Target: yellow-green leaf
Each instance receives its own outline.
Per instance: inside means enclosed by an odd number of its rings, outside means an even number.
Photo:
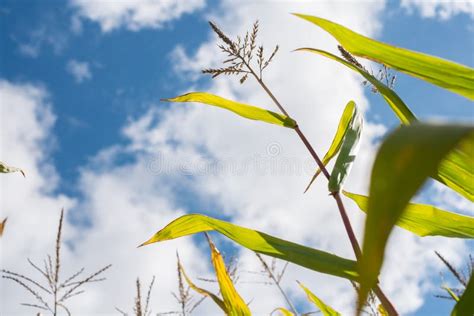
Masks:
[[[15,167],[9,166],[3,162],[0,161],[0,173],[5,173],[20,172],[25,178],[26,176],[23,170],[19,168]]]
[[[472,180],[474,177],[474,146],[469,140],[465,140],[458,145],[442,162],[439,167],[437,173],[432,177],[451,188],[471,201],[474,201],[474,181]]]
[[[359,310],[366,299],[368,293],[376,284],[383,260],[387,239],[394,226],[399,220],[410,200],[417,192],[429,176],[435,173],[440,163],[446,155],[456,147],[462,140],[467,139],[474,142],[474,128],[470,126],[423,124],[419,123],[401,127],[390,134],[383,142],[377,154],[372,171],[363,244],[363,253],[359,265],[360,280],[359,303]]]
[[[466,146],[461,143],[456,150],[453,150],[443,161],[436,172],[430,176],[454,190],[468,199],[474,202],[474,181],[471,180],[474,176],[474,165],[472,158],[474,155],[474,149],[468,142]],[[297,51],[308,51],[325,56],[338,62],[359,73],[372,84],[376,87],[378,91],[389,105],[402,123],[406,125],[417,122],[416,117],[396,93],[367,72],[336,56],[324,51],[310,48],[302,48]]]
[[[447,291],[450,296],[457,302],[459,301],[459,297],[448,287],[447,286],[443,286],[442,288]]]
[[[231,111],[243,117],[253,120],[261,121],[290,128],[296,128],[296,122],[292,119],[284,115],[250,105],[245,104],[226,99],[209,93],[201,92],[192,92],[170,99],[163,99],[163,101],[174,102],[194,102],[201,103],[218,107]]]
[[[408,124],[417,120],[415,116],[408,107],[396,93],[391,89],[381,82],[375,77],[364,70],[352,64],[341,58],[323,50],[316,49],[312,48],[300,48],[295,51],[306,51],[321,55],[329,58],[334,60],[359,73],[368,81],[374,86],[375,86],[382,96],[392,109],[403,124]]]
[[[342,142],[341,149],[330,176],[328,184],[328,188],[330,192],[339,192],[343,185],[350,171],[356,156],[358,149],[359,139],[362,131],[363,123],[363,118],[355,105],[353,115],[350,122]]]
[[[336,23],[317,17],[308,15],[296,14],[295,15],[315,24],[334,36],[339,43],[351,54],[365,58],[381,63],[410,75],[439,86],[452,92],[459,94],[472,100],[474,99],[474,69],[457,63],[436,57],[383,43],[364,36]]]
[[[294,263],[312,270],[356,281],[358,278],[355,262],[329,253],[304,246],[272,236],[262,232],[256,231],[213,218],[198,214],[185,215],[175,220],[159,231],[141,246],[161,241],[173,239],[202,232],[215,230],[231,239],[244,247],[259,253]]]
[[[380,304],[377,306],[377,310],[379,314],[379,316],[389,316],[388,312],[386,310],[382,304]]]
[[[234,316],[247,315],[251,315],[251,313],[247,306],[239,294],[236,290],[230,277],[227,272],[227,270],[223,258],[219,252],[208,236],[208,240],[211,251],[211,260],[214,267],[217,279],[226,310],[228,315]]]
[[[294,316],[294,314],[290,311],[284,308],[280,307],[281,308],[276,308],[276,309],[272,311],[271,315],[273,315],[276,311],[277,313],[277,311],[281,313],[281,315],[286,316]]]
[[[342,115],[339,122],[336,133],[331,144],[329,149],[325,155],[322,160],[323,165],[326,166],[330,161],[339,151],[341,147],[343,139],[345,135],[354,114],[356,105],[354,101],[349,101],[345,107]],[[321,169],[317,168],[315,173],[310,182],[306,188],[304,192],[306,193],[319,174],[321,173]]]
[[[431,205],[408,203],[405,209],[398,220],[396,225],[405,229],[419,236],[438,236],[460,238],[474,238],[474,218],[470,216],[466,216],[443,210],[435,207]],[[367,212],[369,198],[366,196],[343,191],[344,195],[348,197],[354,201],[362,211]]]
[[[457,316],[474,315],[474,273],[473,275],[472,273],[469,281],[464,292],[457,303],[456,304],[451,314],[451,316]]]
[[[2,237],[4,230],[7,220],[7,218],[5,218],[0,224],[0,237]]]
[[[199,287],[193,283],[186,273],[183,266],[178,257],[178,268],[184,277],[189,287],[201,295],[210,297],[222,310],[222,311],[227,312],[226,306],[225,305],[223,301],[216,295],[209,291]]]
[[[332,308],[326,304],[314,294],[306,287],[302,284],[299,281],[298,283],[300,286],[305,292],[309,301],[313,303],[314,305],[320,309],[323,315],[324,316],[340,316],[340,313],[339,313]]]

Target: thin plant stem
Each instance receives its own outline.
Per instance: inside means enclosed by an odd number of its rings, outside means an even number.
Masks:
[[[362,253],[348,216],[341,198],[339,192],[335,192],[331,194],[334,198],[337,204],[340,215],[341,215],[346,232],[350,241],[357,260],[361,257]],[[298,135],[324,175],[329,181],[330,175],[326,168],[300,128],[296,124],[295,131]],[[286,116],[291,117],[278,100],[249,64],[241,56],[241,59],[254,77],[260,85],[262,87],[282,113]],[[373,291],[377,296],[389,315],[397,316],[398,314],[394,307],[377,284]]]
[[[295,307],[280,285],[280,281],[276,278],[271,269],[260,254],[256,253],[256,255],[261,262],[265,270],[268,274],[271,279],[277,287],[286,301],[288,305],[292,311],[295,315],[299,315]]]

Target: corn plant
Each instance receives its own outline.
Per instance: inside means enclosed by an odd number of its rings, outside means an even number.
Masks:
[[[1,161],[0,162],[0,173],[8,173],[19,172],[24,176],[22,177],[26,177],[26,176],[25,172],[21,169],[17,167],[12,167]],[[5,227],[7,222],[8,217],[5,217],[0,223],[0,237],[2,237],[4,232]]]
[[[358,144],[364,121],[354,101],[348,102],[343,113],[334,139],[326,155],[321,160],[296,120],[287,111],[264,81],[263,72],[275,58],[278,46],[266,57],[263,46],[257,46],[258,22],[246,35],[235,40],[228,37],[218,26],[211,22],[211,27],[221,41],[219,47],[227,57],[222,68],[202,70],[206,74],[211,74],[213,78],[223,75],[237,75],[241,84],[252,77],[267,94],[276,106],[277,112],[227,99],[205,92],[192,92],[174,98],[162,99],[168,102],[195,102],[223,108],[245,118],[288,128],[296,133],[318,166],[306,190],[307,191],[320,173],[328,180],[328,192],[333,197],[355,255],[355,261],[275,237],[265,233],[199,214],[185,215],[175,220],[152,236],[144,245],[207,231],[216,231],[245,247],[258,253],[281,259],[315,271],[346,279],[357,284],[358,297],[357,314],[361,312],[372,292],[379,299],[378,313],[382,315],[398,315],[396,308],[380,287],[378,282],[388,238],[395,225],[420,236],[439,236],[449,238],[474,238],[474,218],[443,210],[431,205],[417,204],[409,202],[430,177],[455,191],[468,200],[474,201],[474,129],[472,125],[422,123],[393,89],[394,76],[389,70],[400,71],[472,100],[474,99],[474,69],[450,61],[386,44],[361,35],[339,24],[314,16],[295,14],[299,18],[308,21],[329,33],[339,42],[340,57],[316,48],[297,48],[297,52],[308,52],[334,60],[361,75],[374,92],[380,95],[400,120],[402,126],[389,133],[382,142],[373,166],[368,196],[344,191],[343,187],[357,153]],[[362,248],[355,235],[346,210],[342,194],[357,203],[360,209],[367,214]],[[452,315],[474,315],[474,282],[471,276],[463,293],[453,310]],[[309,298],[326,315],[338,315],[336,311],[326,305],[306,288],[302,286]],[[382,74],[372,74],[357,59],[358,56],[382,64]],[[240,296],[233,304],[242,308],[237,312],[226,312],[233,315],[247,315],[251,312],[244,308]],[[337,160],[332,170],[328,170],[327,165],[333,157]],[[278,308],[278,312],[289,315],[293,313],[284,308]]]
[[[83,289],[85,285],[92,283],[104,281],[106,278],[99,277],[112,266],[109,264],[85,277],[81,277],[86,269],[82,268],[65,279],[61,279],[61,271],[62,267],[61,258],[61,243],[64,214],[64,210],[61,210],[55,245],[55,253],[54,257],[48,254],[44,262],[43,268],[28,258],[28,262],[33,270],[35,270],[43,279],[44,283],[35,280],[31,277],[5,269],[1,270],[3,279],[12,281],[27,291],[35,299],[30,303],[21,303],[21,305],[35,309],[55,316],[60,314],[60,310],[63,310],[67,315],[71,315],[71,312],[67,305],[68,300],[84,293]]]
[[[148,316],[152,314],[152,309],[151,311],[150,304],[151,296],[155,281],[155,276],[153,276],[148,286],[147,294],[144,302],[143,299],[141,283],[139,278],[137,278],[136,283],[136,296],[134,300],[135,303],[133,307],[133,311],[132,315],[139,316]],[[130,315],[124,311],[117,307],[116,306],[115,310],[121,314],[121,315],[125,316]]]

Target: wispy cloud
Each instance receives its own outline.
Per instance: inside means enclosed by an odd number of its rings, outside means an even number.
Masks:
[[[427,18],[438,18],[442,20],[446,20],[456,15],[461,14],[465,14],[469,15],[471,19],[474,19],[474,2],[470,0],[432,0],[428,1],[424,0],[402,0],[400,5],[410,13],[413,13],[413,11],[417,11],[422,17]]]
[[[18,42],[18,48],[20,53],[26,57],[35,58],[39,56],[43,48],[48,46],[52,48],[52,49],[55,54],[59,54],[63,51],[67,44],[67,36],[53,27],[45,25],[46,24],[28,33],[26,40],[19,40],[14,38],[14,40]]]
[[[164,23],[178,18],[184,14],[193,12],[204,7],[206,0],[181,0],[173,1],[151,0],[132,0],[110,1],[72,0],[72,6],[77,9],[77,16],[90,20],[99,24],[103,32],[108,32],[122,27],[129,30],[136,31],[145,28],[158,28],[163,27]]]
[[[92,78],[92,74],[90,64],[87,62],[82,62],[74,59],[67,62],[66,69],[72,76],[77,83],[81,83],[87,80],[93,79]]]

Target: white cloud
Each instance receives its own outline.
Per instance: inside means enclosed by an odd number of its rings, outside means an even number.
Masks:
[[[150,0],[140,0],[102,1],[80,0],[72,0],[72,6],[78,9],[77,15],[81,17],[99,23],[103,32],[108,32],[122,27],[133,31],[137,31],[144,28],[160,28],[167,22],[177,19],[184,14],[191,13],[204,7],[206,1],[202,0],[184,0],[172,1]]]
[[[0,177],[1,194],[0,199],[0,217],[8,217],[8,221],[2,238],[0,242],[1,262],[2,268],[16,270],[21,266],[26,266],[26,257],[34,259],[41,258],[46,250],[52,254],[54,236],[59,212],[62,207],[70,208],[75,204],[74,200],[64,195],[55,193],[58,188],[59,179],[50,159],[49,154],[54,145],[54,139],[51,135],[51,130],[55,120],[49,101],[47,92],[43,88],[28,84],[18,84],[0,80],[1,136],[1,159],[15,166],[19,166],[25,170],[27,178],[25,179],[17,174],[7,174]],[[13,286],[3,280],[0,284],[1,301],[0,314],[7,314],[9,305],[18,305],[18,298],[23,296],[23,289]],[[66,225],[66,232],[70,227]]]
[[[401,0],[401,6],[405,9],[410,13],[411,13],[415,10],[419,12],[422,17],[427,18],[438,18],[442,20],[446,20],[456,15],[461,14],[465,14],[469,15],[472,20],[474,17],[474,2],[467,0],[431,0],[427,1],[421,0]]]
[[[50,154],[55,145],[52,130],[55,119],[46,89],[34,85],[14,83],[0,80],[0,105],[2,121],[1,146],[2,160],[26,170],[27,179],[17,174],[8,174],[0,176],[0,218],[9,217],[0,245],[1,268],[27,275],[44,282],[28,264],[26,259],[30,258],[41,266],[47,253],[53,254],[55,236],[60,209],[64,207],[69,219],[75,218],[74,223],[67,219],[63,225],[64,242],[62,249],[62,276],[66,277],[84,266],[87,274],[111,262],[114,266],[105,274],[107,281],[89,286],[81,297],[71,298],[69,306],[74,314],[85,315],[102,314],[115,314],[115,307],[131,310],[135,293],[135,278],[140,276],[143,283],[147,282],[156,274],[157,280],[151,307],[157,312],[175,310],[175,300],[169,291],[176,291],[175,262],[175,252],[178,248],[191,276],[208,276],[208,267],[206,261],[193,261],[192,258],[207,256],[200,252],[190,239],[184,239],[160,245],[137,249],[137,245],[149,237],[156,229],[183,212],[168,201],[167,193],[157,194],[154,185],[164,186],[153,181],[156,177],[150,174],[140,165],[109,169],[103,163],[101,172],[85,169],[78,188],[84,193],[84,199],[78,200],[56,193],[60,188],[59,176],[51,162]],[[10,281],[3,279],[0,283],[0,315],[20,315],[31,314],[31,308],[19,305],[25,302],[30,303],[35,302],[24,289]],[[92,227],[77,224],[78,214],[85,213],[91,218]],[[206,307],[204,303],[203,308],[205,314]]]
[[[67,62],[66,69],[74,78],[77,83],[81,83],[84,81],[92,79],[92,73],[90,68],[90,64],[87,62],[82,62],[74,59]]]

